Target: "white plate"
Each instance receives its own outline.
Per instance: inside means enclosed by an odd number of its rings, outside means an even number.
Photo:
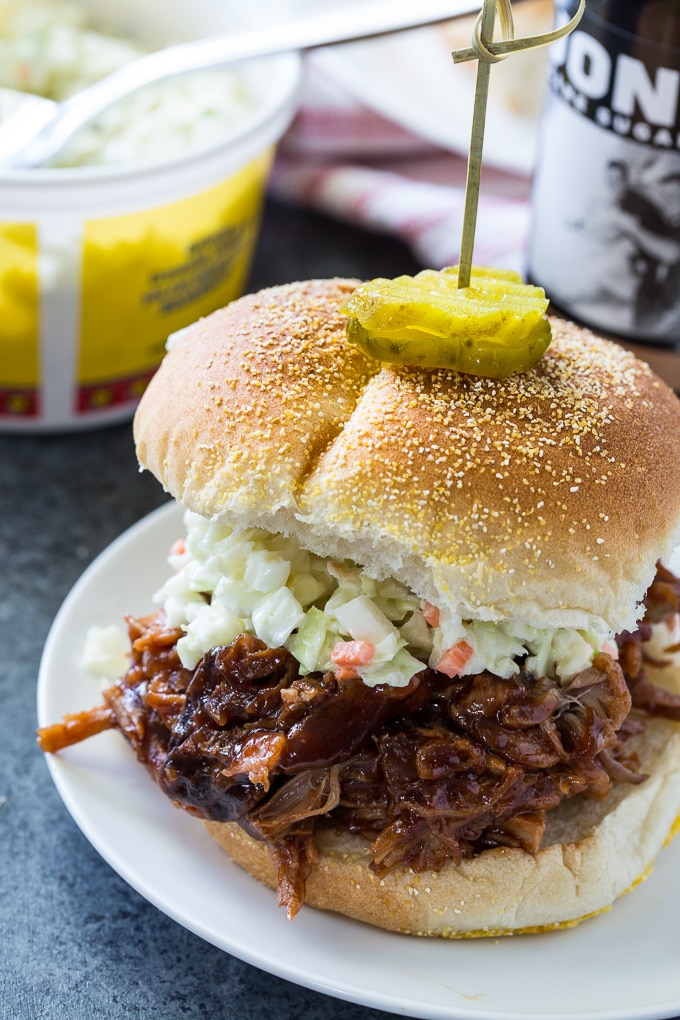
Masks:
[[[501,939],[445,941],[398,936],[306,907],[290,925],[276,905],[275,895],[239,871],[207,836],[201,824],[170,804],[150,780],[118,733],[109,731],[48,759],[53,778],[70,813],[96,849],[130,885],[158,908],[207,941],[260,968],[291,981],[346,1000],[414,1017],[483,1020],[542,1017],[557,1020],[650,1020],[680,1015],[680,839],[663,851],[653,874],[635,893],[620,900],[612,911],[569,931]],[[165,578],[168,546],[182,533],[181,513],[173,503],[149,515],[114,542],[87,570],[60,608],[46,643],[39,679],[38,710],[40,725],[56,721],[66,712],[81,710],[98,701],[97,684],[77,667],[86,627],[120,621],[126,612],[142,614],[151,610],[151,596]]]

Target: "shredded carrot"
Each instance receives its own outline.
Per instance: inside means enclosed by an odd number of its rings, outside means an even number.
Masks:
[[[439,626],[440,620],[440,611],[437,607],[426,601],[423,602],[422,610],[423,616],[427,623],[434,627]]]
[[[170,549],[170,554],[179,556],[183,555],[186,551],[186,541],[182,538],[178,538],[173,544]]]
[[[359,679],[359,675],[356,670],[352,667],[341,666],[336,669],[335,673],[337,680],[341,681],[355,679]]]
[[[342,667],[346,666],[350,667],[354,667],[366,665],[373,659],[375,652],[375,645],[367,641],[361,640],[352,640],[348,641],[339,641],[335,644],[331,654],[332,661],[337,665]]]
[[[437,665],[437,670],[450,677],[454,677],[460,674],[471,658],[473,654],[473,649],[465,640],[461,640],[446,650],[443,654]]]

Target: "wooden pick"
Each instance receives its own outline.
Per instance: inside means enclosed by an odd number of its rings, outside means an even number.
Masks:
[[[471,134],[467,170],[463,221],[458,278],[458,288],[469,287],[479,199],[486,115],[491,64],[505,58],[514,52],[550,44],[573,30],[579,22],[585,8],[585,0],[580,0],[577,12],[567,24],[548,33],[522,39],[514,39],[514,28],[510,0],[483,0],[483,7],[474,25],[471,48],[455,51],[452,56],[455,63],[471,59],[478,59]],[[494,43],[493,37],[495,17],[497,6],[503,39],[500,43]]]

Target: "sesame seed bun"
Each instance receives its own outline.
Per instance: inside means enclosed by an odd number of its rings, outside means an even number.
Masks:
[[[305,904],[340,913],[382,928],[407,934],[453,938],[507,935],[571,927],[611,907],[614,901],[648,875],[661,848],[680,824],[680,726],[667,720],[649,720],[643,737],[634,738],[643,768],[651,777],[639,785],[619,784],[604,801],[575,798],[548,812],[548,827],[541,847],[535,855],[516,848],[495,848],[456,865],[449,861],[439,873],[415,874],[408,868],[397,868],[381,879],[370,870],[371,853],[361,837],[329,830],[317,830],[314,836],[319,858],[306,884]],[[276,869],[264,844],[249,837],[237,823],[205,822],[210,834],[235,862],[263,884],[277,888]],[[680,692],[680,670],[666,677],[668,687]]]
[[[395,576],[418,595],[471,620],[512,620],[535,626],[634,630],[657,563],[676,543],[680,518],[680,401],[646,366],[622,348],[555,318],[552,344],[535,369],[500,382],[446,371],[426,372],[378,364],[346,341],[343,308],[357,281],[333,280],[289,284],[244,297],[179,334],[137,410],[135,432],[139,459],[181,503],[204,516],[296,536],[301,545],[323,556],[351,557],[375,577]],[[680,813],[680,726],[654,717],[633,740],[647,780],[639,785],[618,783],[604,801],[573,798],[548,813],[548,827],[538,854],[500,847],[430,875],[397,868],[381,880],[371,871],[369,846],[357,837],[320,827],[315,836],[319,859],[307,882],[306,902],[391,930],[446,937],[507,934],[569,926],[604,909],[648,871]],[[275,889],[278,877],[265,845],[249,837],[238,824],[206,822],[210,832],[236,863]],[[670,670],[665,682],[680,691],[680,670]]]
[[[636,627],[643,595],[653,579],[656,561],[668,554],[677,541],[680,514],[680,404],[673,392],[629,352],[569,323],[553,319],[553,343],[535,368],[500,382],[446,371],[421,371],[382,365],[365,357],[346,340],[343,306],[357,281],[331,280],[288,284],[244,297],[180,333],[142,399],[134,423],[139,459],[181,503],[203,515],[296,536],[301,545],[322,555],[351,557],[375,577],[394,576],[430,602],[470,620],[513,620],[538,627],[594,628],[615,633]]]

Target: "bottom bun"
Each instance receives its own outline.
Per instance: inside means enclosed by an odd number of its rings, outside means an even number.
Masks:
[[[541,849],[535,855],[519,849],[495,848],[457,865],[451,863],[436,873],[398,869],[379,879],[371,870],[369,845],[359,837],[322,828],[314,835],[319,859],[307,882],[305,904],[345,915],[384,929],[414,935],[454,938],[508,935],[570,927],[611,907],[614,900],[647,876],[658,853],[678,827],[680,811],[680,724],[656,718],[648,720],[643,735],[630,739],[648,779],[639,785],[618,784],[603,802],[576,797],[548,813],[548,824]],[[275,889],[277,885],[276,871],[265,845],[247,835],[237,823],[205,822],[210,834],[233,860],[260,882]],[[653,678],[675,690],[680,690],[680,669]]]

